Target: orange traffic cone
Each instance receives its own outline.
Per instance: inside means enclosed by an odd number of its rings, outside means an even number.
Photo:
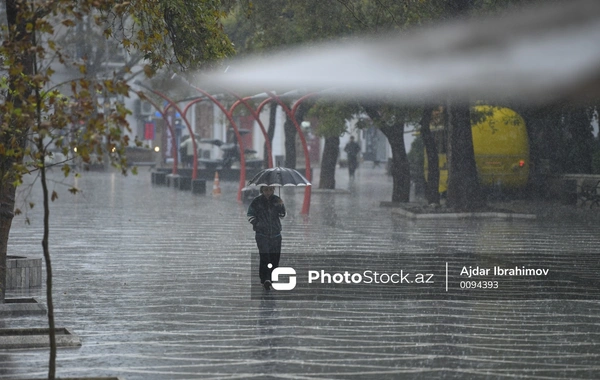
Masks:
[[[213,196],[219,196],[221,195],[221,191],[220,186],[219,176],[218,172],[215,172],[215,174],[213,186],[213,190],[212,192]]]

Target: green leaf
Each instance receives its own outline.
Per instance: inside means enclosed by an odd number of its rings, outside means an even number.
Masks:
[[[71,169],[70,165],[66,164],[64,165],[63,165],[61,169],[64,174],[65,178],[66,177],[70,174]]]

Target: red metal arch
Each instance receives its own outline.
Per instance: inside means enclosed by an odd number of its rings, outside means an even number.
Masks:
[[[247,100],[251,97],[242,98],[234,93],[229,91],[228,92],[238,99],[230,108],[231,115],[235,109],[239,104],[243,104],[251,113],[254,118],[257,122],[265,139],[265,143],[267,146],[268,161],[268,165],[270,168],[273,167],[271,142],[270,142],[267,131],[266,131],[262,122],[260,119],[260,112],[255,111],[248,103]]]
[[[305,176],[311,183],[312,181],[310,159],[306,140],[303,132],[295,117],[295,112],[300,104],[309,97],[317,95],[317,93],[311,93],[304,96],[297,100],[294,105],[292,110],[275,94],[271,92],[267,92],[268,95],[279,104],[286,113],[288,117],[293,123],[300,137],[303,148],[305,159]],[[305,189],[305,195],[301,214],[309,214],[311,194],[311,186],[307,186]]]
[[[193,130],[186,116],[176,103],[165,95],[158,91],[152,89],[139,82],[135,82],[140,86],[145,88],[164,99],[169,103],[167,107],[165,107],[165,113],[171,107],[175,108],[180,114],[185,124],[188,129],[192,142],[194,153],[194,159],[192,171],[192,180],[195,180],[197,176],[197,150],[196,139],[195,141]],[[175,149],[174,154],[174,161],[179,161],[177,160],[178,154],[177,149]],[[175,140],[175,135],[172,130],[173,138]],[[176,146],[176,143],[173,144]]]
[[[239,129],[233,118],[231,113],[214,97],[207,92],[197,87],[190,84],[191,88],[192,87],[205,96],[211,101],[218,106],[225,115],[232,126],[238,142],[238,146],[240,151],[240,179],[238,188],[237,199],[240,202],[242,198],[242,190],[245,185],[246,170],[246,166],[243,143],[239,131]]]

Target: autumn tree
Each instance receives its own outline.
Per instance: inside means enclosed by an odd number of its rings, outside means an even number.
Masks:
[[[43,192],[44,226],[42,248],[46,265],[48,316],[50,331],[50,343],[49,378],[54,380],[56,351],[52,294],[52,264],[50,259],[49,234],[50,201],[56,199],[56,193],[49,194],[47,183],[48,157],[51,149],[61,151],[68,160],[60,164],[65,175],[70,175],[74,158],[88,164],[95,157],[99,160],[107,159],[117,168],[126,174],[125,147],[130,144],[125,116],[130,112],[119,101],[109,107],[98,104],[98,96],[119,98],[129,96],[128,76],[132,67],[125,65],[122,70],[96,77],[89,72],[102,60],[92,54],[100,52],[80,40],[81,54],[73,54],[67,46],[82,26],[94,29],[145,59],[148,74],[164,66],[175,65],[179,70],[196,67],[215,58],[221,58],[232,52],[232,47],[220,28],[220,2],[216,0],[200,0],[183,2],[163,1],[156,2],[103,0],[85,1],[57,0],[45,2],[17,0],[5,0],[6,25],[3,29],[0,51],[2,76],[0,83],[0,292],[0,302],[4,302],[5,292],[7,244],[13,217],[21,211],[15,208],[15,194],[25,175],[38,173]],[[54,78],[58,70],[64,70],[67,79],[57,82]]]

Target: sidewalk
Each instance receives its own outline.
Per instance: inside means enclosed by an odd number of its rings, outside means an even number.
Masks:
[[[486,379],[509,378],[551,379],[600,379],[600,302],[571,300],[451,301],[390,300],[284,300],[274,291],[254,300],[251,296],[251,253],[255,251],[254,235],[245,217],[246,205],[235,202],[238,183],[221,181],[222,196],[211,197],[212,182],[207,182],[207,197],[151,184],[149,172],[142,169],[137,177],[106,173],[86,173],[75,182],[84,191],[76,197],[57,184],[58,200],[52,204],[50,245],[54,266],[56,323],[80,336],[82,347],[58,350],[58,377],[118,376],[124,379],[441,379]],[[302,189],[284,188],[281,192],[289,214],[284,221],[282,266],[294,259],[326,260],[333,265],[355,267],[401,258],[409,262],[427,257],[464,257],[484,259],[514,251],[525,257],[550,257],[560,266],[563,260],[584,259],[597,266],[600,241],[597,224],[548,218],[536,220],[408,220],[378,205],[391,199],[391,180],[382,169],[362,166],[351,184],[344,169],[337,170],[337,187],[348,192],[313,192],[309,216],[300,215],[304,193]],[[47,350],[0,351],[0,379],[41,378],[47,374]],[[8,253],[41,256],[41,208],[39,204],[27,213],[32,225],[25,225],[23,215],[14,219]],[[46,327],[45,317],[0,318],[0,327]],[[43,289],[29,293],[45,304]],[[318,170],[312,182],[318,186]]]

